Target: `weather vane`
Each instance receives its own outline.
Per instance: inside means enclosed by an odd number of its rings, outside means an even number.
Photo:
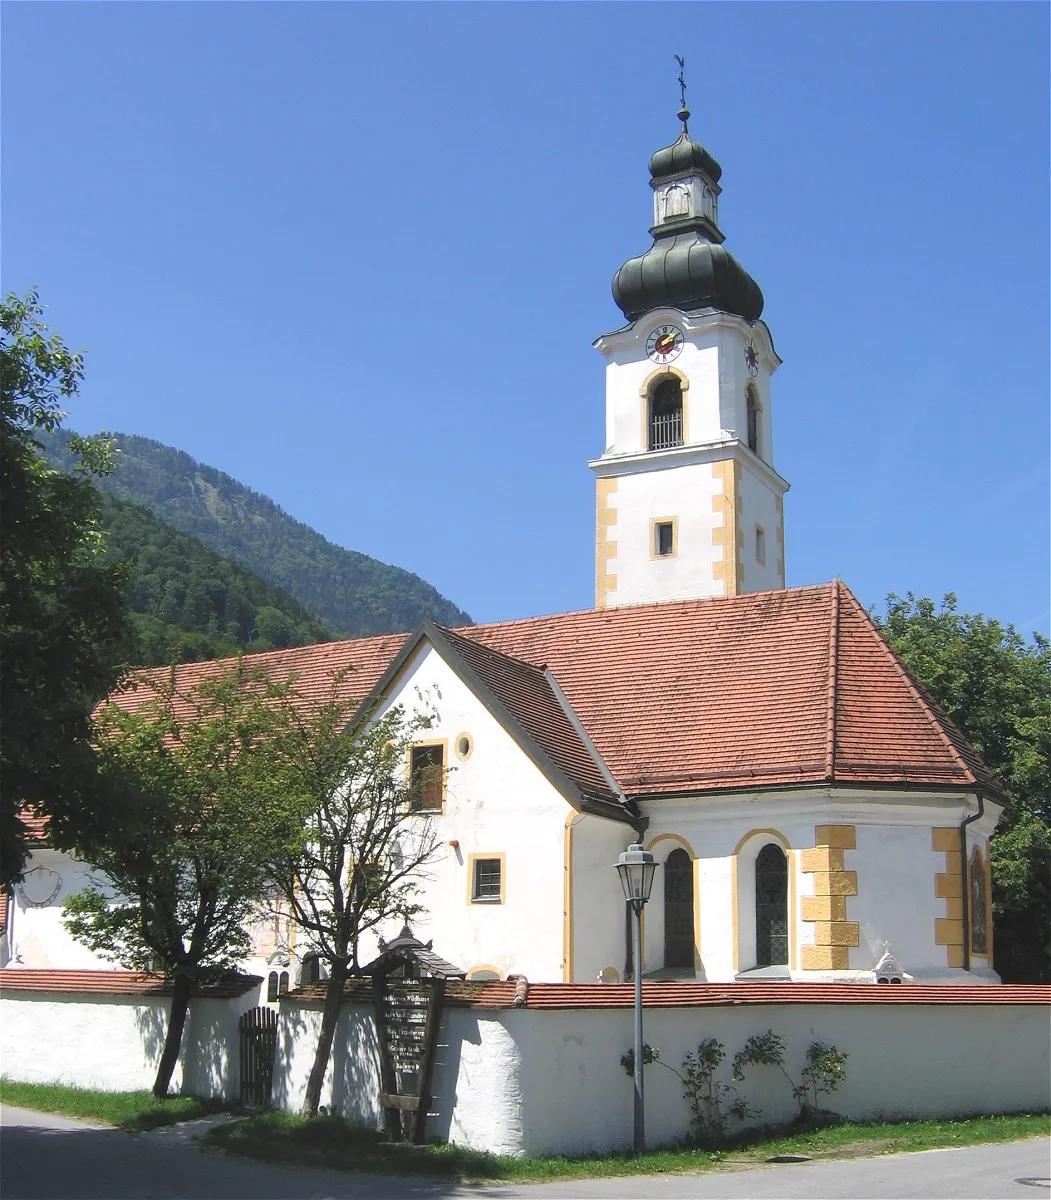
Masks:
[[[686,129],[686,123],[690,115],[689,111],[686,106],[686,83],[684,71],[685,65],[685,61],[683,57],[676,54],[674,57],[679,67],[678,82],[680,89],[680,109],[678,115],[683,124],[684,133]]]

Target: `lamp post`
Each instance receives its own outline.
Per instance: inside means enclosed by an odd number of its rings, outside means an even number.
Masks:
[[[616,865],[627,904],[631,906],[634,916],[632,928],[633,950],[632,960],[634,983],[634,1121],[633,1149],[637,1156],[645,1150],[645,1132],[643,1078],[642,971],[641,917],[642,910],[649,898],[657,865],[652,855],[636,842],[620,855]]]

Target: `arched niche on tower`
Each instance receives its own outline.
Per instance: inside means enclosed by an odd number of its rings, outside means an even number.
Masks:
[[[660,449],[686,444],[689,438],[688,404],[689,378],[680,370],[670,366],[661,366],[647,377],[640,388],[641,444],[644,450]]]

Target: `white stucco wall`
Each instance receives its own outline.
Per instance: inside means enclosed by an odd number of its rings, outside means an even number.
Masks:
[[[572,905],[570,915],[572,957],[569,981],[594,982],[605,968],[614,968],[620,975],[625,965],[625,902],[615,864],[622,851],[637,838],[632,827],[589,814],[574,814],[572,834]]]
[[[680,1070],[685,1053],[709,1036],[723,1042],[728,1062],[749,1036],[772,1029],[786,1037],[788,1071],[796,1075],[811,1041],[834,1045],[849,1056],[845,1084],[823,1105],[850,1118],[943,1116],[1045,1109],[1051,1104],[1051,1077],[1046,1006],[807,1004],[645,1010],[645,1041],[660,1048],[662,1060]],[[485,1011],[450,1008],[443,1015],[427,1136],[501,1154],[583,1154],[627,1147],[632,1137],[632,1087],[618,1060],[632,1042],[631,1008]],[[341,1016],[334,1058],[321,1101],[369,1126],[378,1126],[376,1056],[371,1012],[359,1006]],[[283,1003],[274,1104],[294,1110],[301,1103],[321,1010]],[[651,1145],[674,1143],[686,1136],[690,1119],[678,1079],[667,1068],[655,1064],[646,1069],[647,1138]],[[797,1111],[786,1080],[773,1067],[749,1070],[740,1095],[762,1110],[758,1123],[787,1121]],[[292,1066],[281,1065],[293,1031],[297,1032]],[[364,1061],[347,1062],[357,1052]]]
[[[668,323],[684,330],[684,345],[679,355],[666,366],[686,376],[687,445],[703,445],[720,441],[731,431],[743,441],[747,431],[745,389],[751,378],[744,353],[749,340],[755,343],[759,358],[756,380],[763,408],[761,439],[764,459],[772,463],[772,431],[770,421],[770,377],[780,364],[763,322],[753,325],[729,314],[714,313],[694,318],[671,308],[654,310],[626,329],[599,338],[596,345],[606,357],[606,421],[605,456],[633,454],[646,450],[645,411],[640,391],[653,373],[666,369],[649,359],[644,346],[652,330]]]
[[[650,821],[645,840],[661,864],[682,838],[695,858],[696,906],[701,924],[699,980],[728,982],[754,966],[754,856],[765,842],[787,843],[790,854],[790,977],[815,981],[867,977],[887,946],[910,977],[919,982],[958,983],[997,983],[986,957],[976,957],[970,971],[948,967],[945,947],[936,942],[937,919],[946,916],[945,900],[936,896],[935,875],[945,870],[945,854],[932,851],[932,827],[956,827],[975,806],[973,798],[954,796],[918,798],[910,793],[838,793],[829,788],[821,792],[784,793],[772,798],[761,793],[703,800],[664,800],[643,803],[642,809]],[[803,970],[801,950],[815,939],[815,923],[802,920],[802,899],[814,892],[814,874],[802,870],[801,852],[815,845],[817,825],[853,825],[857,849],[844,851],[844,869],[857,872],[857,894],[846,898],[847,921],[859,924],[859,947],[849,949],[849,969],[836,972]],[[644,959],[647,972],[664,968],[663,907],[659,870],[652,899],[646,909]],[[996,818],[987,814],[968,841],[983,847]]]
[[[619,474],[614,500],[617,518],[608,535],[616,544],[616,553],[606,562],[606,570],[616,578],[616,587],[609,592],[606,603],[618,605],[680,599],[723,594],[724,582],[715,578],[715,562],[723,563],[723,545],[715,543],[714,530],[723,528],[724,514],[713,507],[713,499],[723,494],[723,479],[715,477],[711,462],[683,463],[670,451],[641,463],[636,471]],[[652,552],[652,520],[674,520],[676,541],[674,555],[656,558]]]
[[[779,566],[783,559],[782,544],[779,540],[779,532],[783,538],[782,519],[776,496],[758,465],[745,461],[740,473],[740,486],[737,517],[744,543],[740,549],[740,572],[737,585],[741,591],[752,592],[783,587],[785,581]],[[763,528],[765,543],[764,562],[758,560],[756,545],[756,526]]]
[[[355,1122],[368,1127],[379,1128],[382,1123],[382,1112],[379,1107],[379,1062],[374,1018],[369,1007],[344,1005],[339,1017],[328,1067],[321,1094],[321,1104]],[[283,1000],[280,1006],[272,1101],[273,1107],[299,1111],[316,1051],[322,1016],[322,1005],[293,1003]]]
[[[4,1076],[20,1082],[57,1083],[106,1091],[151,1089],[163,1046],[170,1003],[170,997],[103,996],[90,994],[6,991],[0,998],[0,1061]],[[238,1018],[259,1001],[256,992],[233,1000],[191,999],[179,1060],[170,1085],[173,1092],[236,1101],[239,1097]]]
[[[644,1039],[661,1049],[663,1060],[681,1070],[683,1055],[708,1036],[724,1042],[728,1061],[749,1035],[772,1029],[786,1036],[788,1068],[795,1074],[811,1041],[833,1044],[849,1055],[846,1084],[829,1100],[829,1107],[856,1120],[883,1114],[913,1117],[1042,1109],[1051,1103],[1046,1009],[1039,1007],[930,1006],[778,1005],[763,1007],[648,1010]],[[507,1013],[506,1028],[520,1046],[524,1153],[588,1153],[628,1146],[632,1136],[632,1088],[618,1060],[631,1043],[631,1010],[622,1009]],[[671,1143],[686,1135],[689,1117],[677,1077],[655,1064],[646,1070],[648,1138],[652,1144]],[[771,1067],[750,1072],[740,1093],[762,1109],[762,1122],[789,1120],[796,1110],[785,1079]]]
[[[433,726],[420,734],[421,740],[446,739],[448,772],[445,812],[417,818],[434,824],[441,849],[421,880],[419,900],[427,911],[412,920],[413,931],[423,942],[433,938],[437,952],[465,969],[491,967],[501,975],[523,973],[533,980],[563,980],[564,875],[565,820],[575,810],[431,645],[424,645],[400,679],[380,711],[400,703],[408,713],[433,711]],[[471,902],[470,855],[504,856],[503,903]],[[469,734],[473,746],[468,760],[460,762],[453,749],[460,733]],[[361,961],[366,962],[375,949],[375,942],[362,946]],[[380,932],[389,938],[398,932],[398,922]]]
[[[724,526],[724,511],[712,501],[725,493],[722,478],[713,471],[713,462],[735,457],[740,466],[737,518],[742,540],[737,590],[753,591],[782,587],[779,497],[787,485],[772,471],[773,453],[770,377],[779,364],[765,327],[720,312],[692,318],[673,309],[662,309],[646,315],[629,328],[600,338],[596,344],[606,356],[606,444],[602,456],[590,464],[600,479],[616,478],[616,490],[608,502],[617,519],[611,527],[602,526],[600,573],[615,578],[615,586],[604,593],[604,604],[621,605],[725,594],[725,578],[714,569],[724,561],[724,546],[716,532]],[[650,452],[647,443],[647,389],[653,376],[672,371],[683,380],[684,444],[681,448]],[[661,366],[647,357],[645,346],[651,331],[668,323],[684,330],[682,350],[672,362]],[[656,558],[652,552],[652,520],[675,519],[677,548],[672,556]],[[747,449],[747,388],[754,388],[760,400],[759,462]],[[756,526],[761,526],[767,547],[761,563],[756,556]],[[755,378],[749,373],[746,351],[751,343],[758,355]],[[608,543],[615,543],[615,557],[606,557]]]

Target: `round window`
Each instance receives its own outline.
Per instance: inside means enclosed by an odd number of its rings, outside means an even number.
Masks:
[[[455,751],[458,758],[463,761],[469,758],[473,749],[473,741],[469,734],[465,733],[460,733],[455,740]]]

